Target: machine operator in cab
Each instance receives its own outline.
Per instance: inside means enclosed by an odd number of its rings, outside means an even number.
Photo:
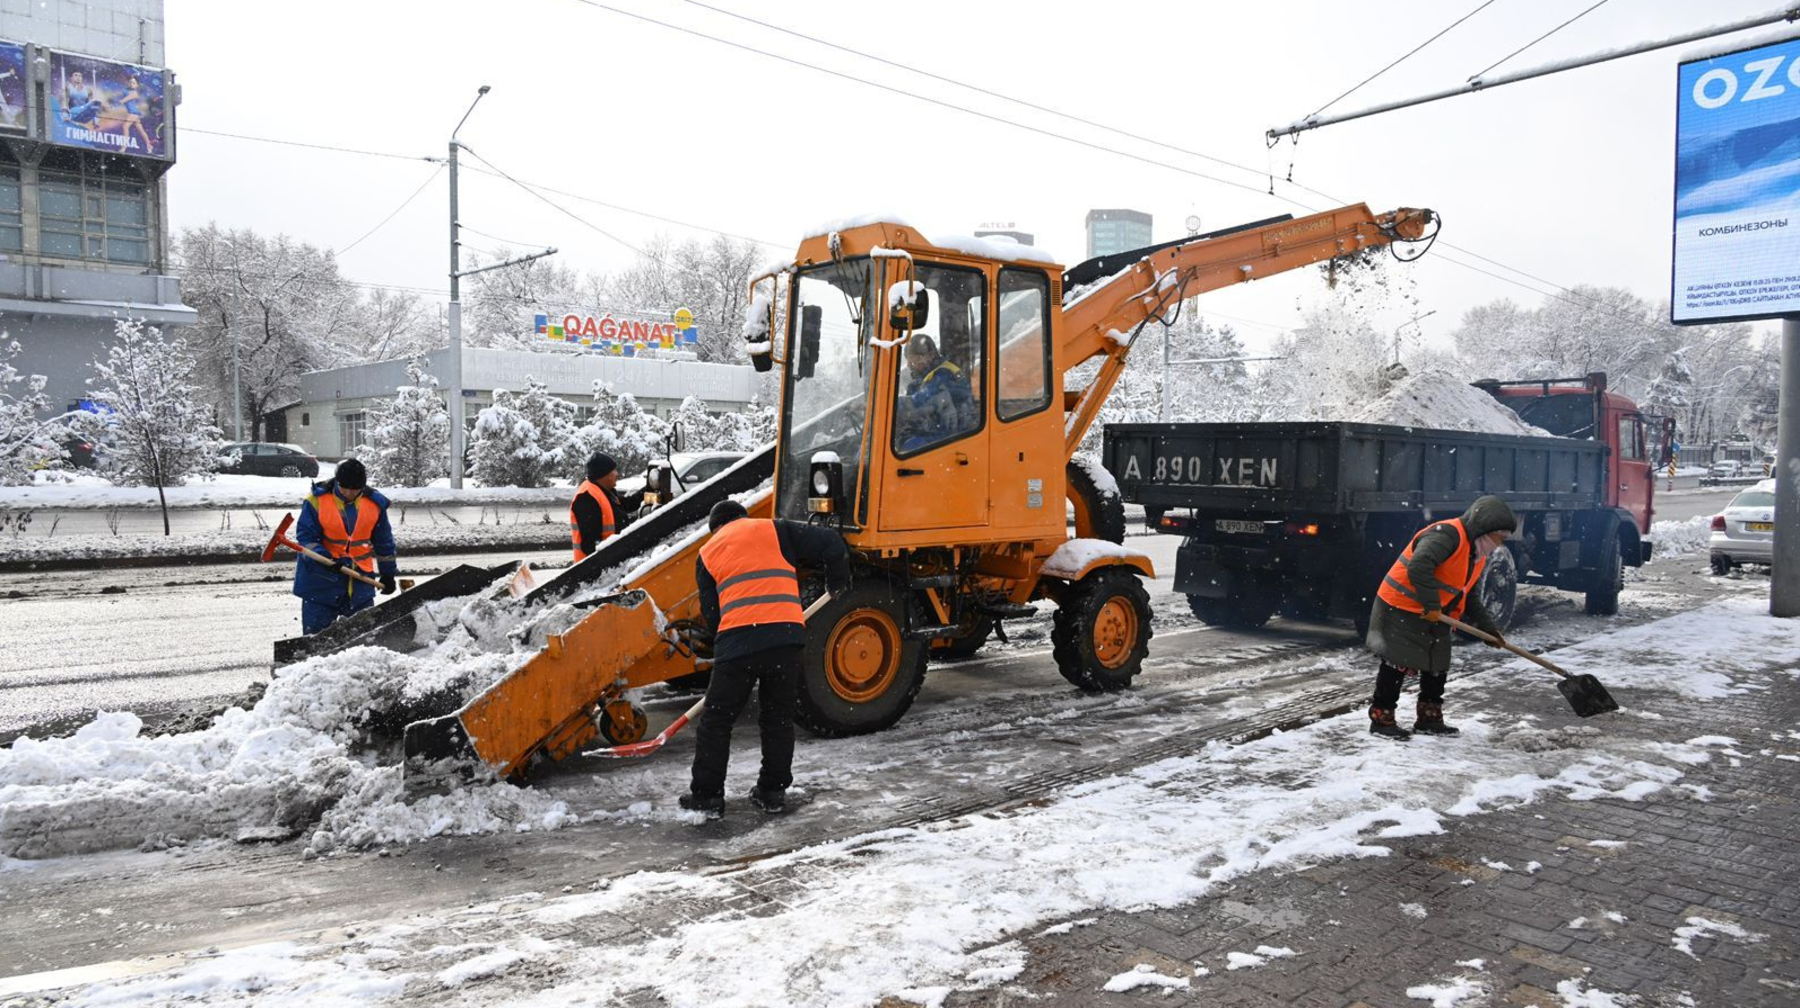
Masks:
[[[906,343],[905,360],[911,375],[898,404],[898,431],[896,442],[899,452],[907,453],[945,441],[973,430],[979,423],[968,376],[961,367],[943,356],[934,340],[929,335],[915,334]]]
[[[1451,655],[1452,629],[1440,619],[1446,613],[1492,636],[1497,648],[1505,639],[1474,593],[1490,556],[1517,528],[1517,520],[1510,506],[1498,496],[1489,495],[1478,498],[1461,517],[1432,523],[1415,535],[1385,576],[1373,603],[1366,645],[1381,659],[1370,709],[1370,733],[1400,741],[1408,740],[1412,734],[1457,735],[1459,730],[1444,722],[1442,705]],[[1420,679],[1416,720],[1410,732],[1396,724],[1395,713],[1404,680],[1414,674]]]

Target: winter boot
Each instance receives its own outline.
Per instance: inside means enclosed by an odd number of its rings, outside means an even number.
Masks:
[[[692,792],[681,794],[678,803],[683,810],[703,812],[708,819],[716,819],[722,817],[724,809],[724,800],[723,795],[699,795]]]
[[[765,814],[774,815],[785,813],[787,809],[785,794],[785,789],[769,788],[758,786],[752,788],[748,794],[748,798],[751,804]]]
[[[1455,736],[1460,734],[1459,729],[1446,723],[1443,718],[1441,704],[1420,701],[1416,707],[1417,717],[1411,732],[1441,736]]]
[[[1397,741],[1408,741],[1412,734],[1397,724],[1394,710],[1371,707],[1369,711],[1371,720],[1370,725],[1370,733]]]

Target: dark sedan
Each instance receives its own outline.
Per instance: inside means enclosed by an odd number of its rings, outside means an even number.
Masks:
[[[250,475],[317,478],[319,471],[319,460],[296,445],[281,443],[250,442],[229,444],[222,452],[225,462],[220,465],[219,472]]]

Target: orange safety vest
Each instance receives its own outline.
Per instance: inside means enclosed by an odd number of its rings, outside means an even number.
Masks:
[[[797,571],[782,554],[774,521],[767,519],[740,518],[721,528],[700,549],[700,559],[717,584],[720,612],[719,633],[750,625],[780,623],[804,624]]]
[[[600,536],[596,544],[615,534],[616,529],[614,512],[610,500],[603,490],[591,481],[584,480],[578,489],[576,497],[570,504],[570,523],[574,560],[577,564],[589,555],[581,549],[582,538],[579,523],[574,512],[574,500],[578,500],[582,494],[586,494],[598,502],[601,509],[603,523]]]
[[[1417,533],[1390,569],[1378,590],[1378,596],[1393,607],[1409,612],[1422,614],[1425,608],[1408,576],[1407,567],[1419,538],[1432,529],[1441,526],[1452,526],[1460,539],[1456,550],[1433,571],[1433,576],[1447,588],[1440,595],[1437,608],[1453,617],[1461,617],[1468,593],[1478,581],[1486,565],[1486,556],[1473,556],[1472,541],[1461,519],[1457,518],[1433,523]]]
[[[380,517],[381,508],[365,494],[357,499],[354,529],[347,529],[343,517],[344,502],[334,491],[311,497],[323,533],[326,552],[334,559],[350,557],[356,567],[366,574],[373,575],[376,568],[371,537]]]

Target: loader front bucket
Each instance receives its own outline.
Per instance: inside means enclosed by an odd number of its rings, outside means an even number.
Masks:
[[[399,651],[410,650],[416,629],[415,612],[428,603],[479,591],[516,567],[512,561],[487,568],[460,565],[372,607],[338,620],[324,630],[312,635],[277,640],[273,645],[274,666],[278,668],[310,658],[335,653],[355,646],[376,645]]]

